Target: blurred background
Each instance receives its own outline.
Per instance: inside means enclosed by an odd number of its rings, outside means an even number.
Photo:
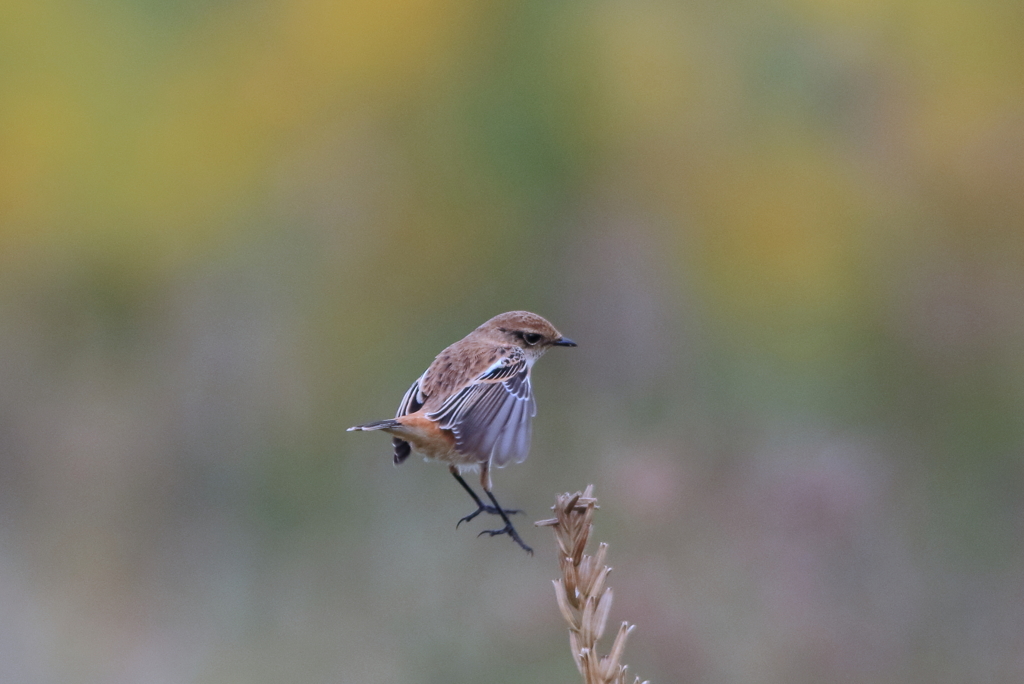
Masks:
[[[11,0],[0,7],[0,615],[0,681],[21,683],[578,682],[550,582],[558,573],[550,531],[534,528],[558,493],[594,483],[601,505],[593,539],[610,543],[612,619],[638,623],[624,661],[654,683],[1019,683],[1024,672],[1024,4],[1012,0],[526,1],[504,2],[273,0]],[[528,512],[516,520],[535,558],[504,538],[475,538],[490,520],[454,526],[473,506],[444,468],[415,458],[395,469],[384,435],[344,433],[347,426],[392,415],[404,391],[440,350],[493,315],[514,308],[542,313],[580,347],[549,353],[533,374],[539,410],[530,460],[494,474],[498,500]]]

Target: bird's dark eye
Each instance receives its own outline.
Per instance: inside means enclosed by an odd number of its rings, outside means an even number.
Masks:
[[[541,340],[542,336],[536,333],[523,333],[522,338],[527,344],[531,346],[537,344]]]

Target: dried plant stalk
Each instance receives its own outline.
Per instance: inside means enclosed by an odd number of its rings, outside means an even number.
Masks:
[[[636,626],[622,622],[608,655],[600,656],[596,645],[604,632],[613,598],[613,591],[604,585],[611,568],[604,564],[608,544],[600,543],[596,557],[583,553],[591,531],[594,512],[598,507],[592,484],[582,492],[558,494],[554,508],[556,518],[535,522],[536,526],[549,526],[553,528],[558,549],[561,578],[553,581],[559,609],[569,626],[570,647],[577,667],[586,684],[627,684],[627,667],[620,664],[627,638]],[[636,677],[632,684],[650,684]]]

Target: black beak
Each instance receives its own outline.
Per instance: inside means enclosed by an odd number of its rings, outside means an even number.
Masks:
[[[570,339],[565,337],[561,337],[554,341],[552,345],[559,346],[572,347],[576,347],[577,343]]]

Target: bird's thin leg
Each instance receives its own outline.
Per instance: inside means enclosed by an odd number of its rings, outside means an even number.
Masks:
[[[486,530],[477,535],[488,534],[492,537],[503,534],[508,534],[517,544],[531,555],[533,555],[533,549],[525,544],[520,537],[506,514],[515,511],[505,511],[499,504],[491,491],[488,489],[484,491],[493,503],[495,509],[505,523],[505,527],[497,530]]]
[[[507,534],[522,548],[532,555],[533,551],[530,547],[523,542],[509,519],[508,514],[517,511],[507,511],[501,507],[492,492],[492,486],[488,463],[482,463],[481,468],[480,479],[481,487],[485,492],[493,504],[493,508],[506,524],[503,528],[495,530],[486,530],[477,535],[487,534],[493,537],[498,535]]]
[[[461,476],[455,466],[450,466],[450,472],[454,477],[467,492],[477,505],[477,510],[459,520],[457,527],[463,522],[471,520],[483,512],[496,515],[500,515],[507,521],[506,514],[513,514],[522,512],[516,509],[509,510],[505,510],[484,504],[480,498]]]

